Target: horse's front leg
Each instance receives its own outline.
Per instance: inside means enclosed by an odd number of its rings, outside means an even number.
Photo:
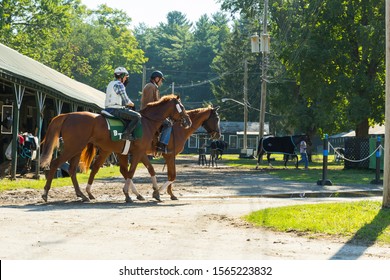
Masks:
[[[287,169],[287,163],[289,159],[289,155],[285,155],[284,160],[284,169]]]
[[[256,167],[255,169],[257,170],[259,166],[262,161],[262,157],[264,153],[264,152],[265,151],[261,150],[258,155],[258,157]]]
[[[160,195],[159,188],[157,184],[156,173],[152,164],[151,164],[149,159],[147,155],[145,154],[141,159],[141,161],[147,169],[149,174],[150,174],[153,188],[153,193],[152,197],[158,201],[161,201]]]
[[[131,161],[129,169],[125,177],[126,180],[123,188],[123,192],[125,196],[125,200],[128,204],[129,203],[133,202],[130,196],[129,195],[129,189],[130,187],[132,191],[137,197],[137,199],[141,200],[145,200],[143,197],[138,191],[135,185],[132,180],[136,170],[137,166],[137,165],[141,159],[143,154],[139,155],[132,154],[131,159]],[[121,167],[125,163],[121,162],[123,163],[120,162],[124,160],[122,157],[119,159]]]
[[[178,198],[174,195],[172,190],[173,184],[176,178],[176,174],[175,157],[173,154],[166,154],[162,155],[164,156],[166,162],[167,168],[168,177],[168,181],[164,183],[165,184],[161,187],[160,192],[163,192],[167,187],[167,192],[170,196],[171,200],[178,200]]]
[[[124,178],[125,178],[125,182],[124,191],[126,198],[126,202],[133,202],[128,194],[128,190],[130,186],[132,191],[136,196],[138,200],[143,201],[146,199],[139,193],[132,180],[133,176],[132,174],[130,178],[129,179],[128,162],[128,155],[118,155],[119,163],[120,167],[120,171]],[[135,163],[135,167],[136,167],[139,161],[139,160]],[[133,160],[134,157],[132,155],[131,159]],[[126,194],[127,191],[127,196]]]
[[[95,160],[91,168],[90,176],[89,176],[86,188],[86,191],[88,195],[89,199],[95,199],[91,192],[92,186],[92,184],[96,175],[103,164],[110,153],[110,152],[100,150],[98,155]]]

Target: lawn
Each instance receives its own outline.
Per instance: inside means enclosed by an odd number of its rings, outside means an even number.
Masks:
[[[340,236],[348,238],[351,242],[363,242],[367,244],[377,243],[383,245],[390,245],[390,209],[382,209],[380,201],[361,200],[363,201],[332,203],[310,204],[273,208],[269,208],[262,210],[253,212],[242,218],[256,226],[260,226],[270,228],[277,231],[288,232],[292,231],[306,234],[313,237],[317,235]]]

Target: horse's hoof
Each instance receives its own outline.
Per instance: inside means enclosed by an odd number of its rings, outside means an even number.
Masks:
[[[154,190],[152,197],[158,201],[162,202],[161,201],[160,194],[158,190]]]
[[[139,194],[137,197],[138,200],[143,201],[146,199],[141,195]]]
[[[133,201],[130,197],[126,197],[125,202],[128,203],[133,203]]]
[[[173,195],[172,197],[171,195],[171,200],[178,200],[178,198],[177,197]]]
[[[89,199],[94,200],[95,198],[92,194],[88,194]]]
[[[48,196],[44,194],[43,193],[42,198],[46,203],[47,201]]]
[[[90,200],[86,197],[82,197],[82,202],[90,202]]]

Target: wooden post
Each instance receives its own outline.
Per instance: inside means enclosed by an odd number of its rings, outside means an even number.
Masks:
[[[386,15],[385,19],[386,33],[386,81],[385,90],[386,94],[385,111],[385,140],[384,147],[385,145],[384,156],[384,167],[383,190],[383,197],[382,208],[390,208],[390,176],[389,171],[390,165],[389,167],[390,153],[390,143],[389,139],[390,135],[390,74],[389,76],[390,70],[390,0],[386,0]]]

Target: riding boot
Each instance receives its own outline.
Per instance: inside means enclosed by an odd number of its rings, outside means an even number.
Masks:
[[[133,128],[134,130],[134,126],[131,121],[127,126],[123,133],[122,134],[122,138],[123,140],[127,140],[131,141],[135,140],[134,136],[132,134]]]

